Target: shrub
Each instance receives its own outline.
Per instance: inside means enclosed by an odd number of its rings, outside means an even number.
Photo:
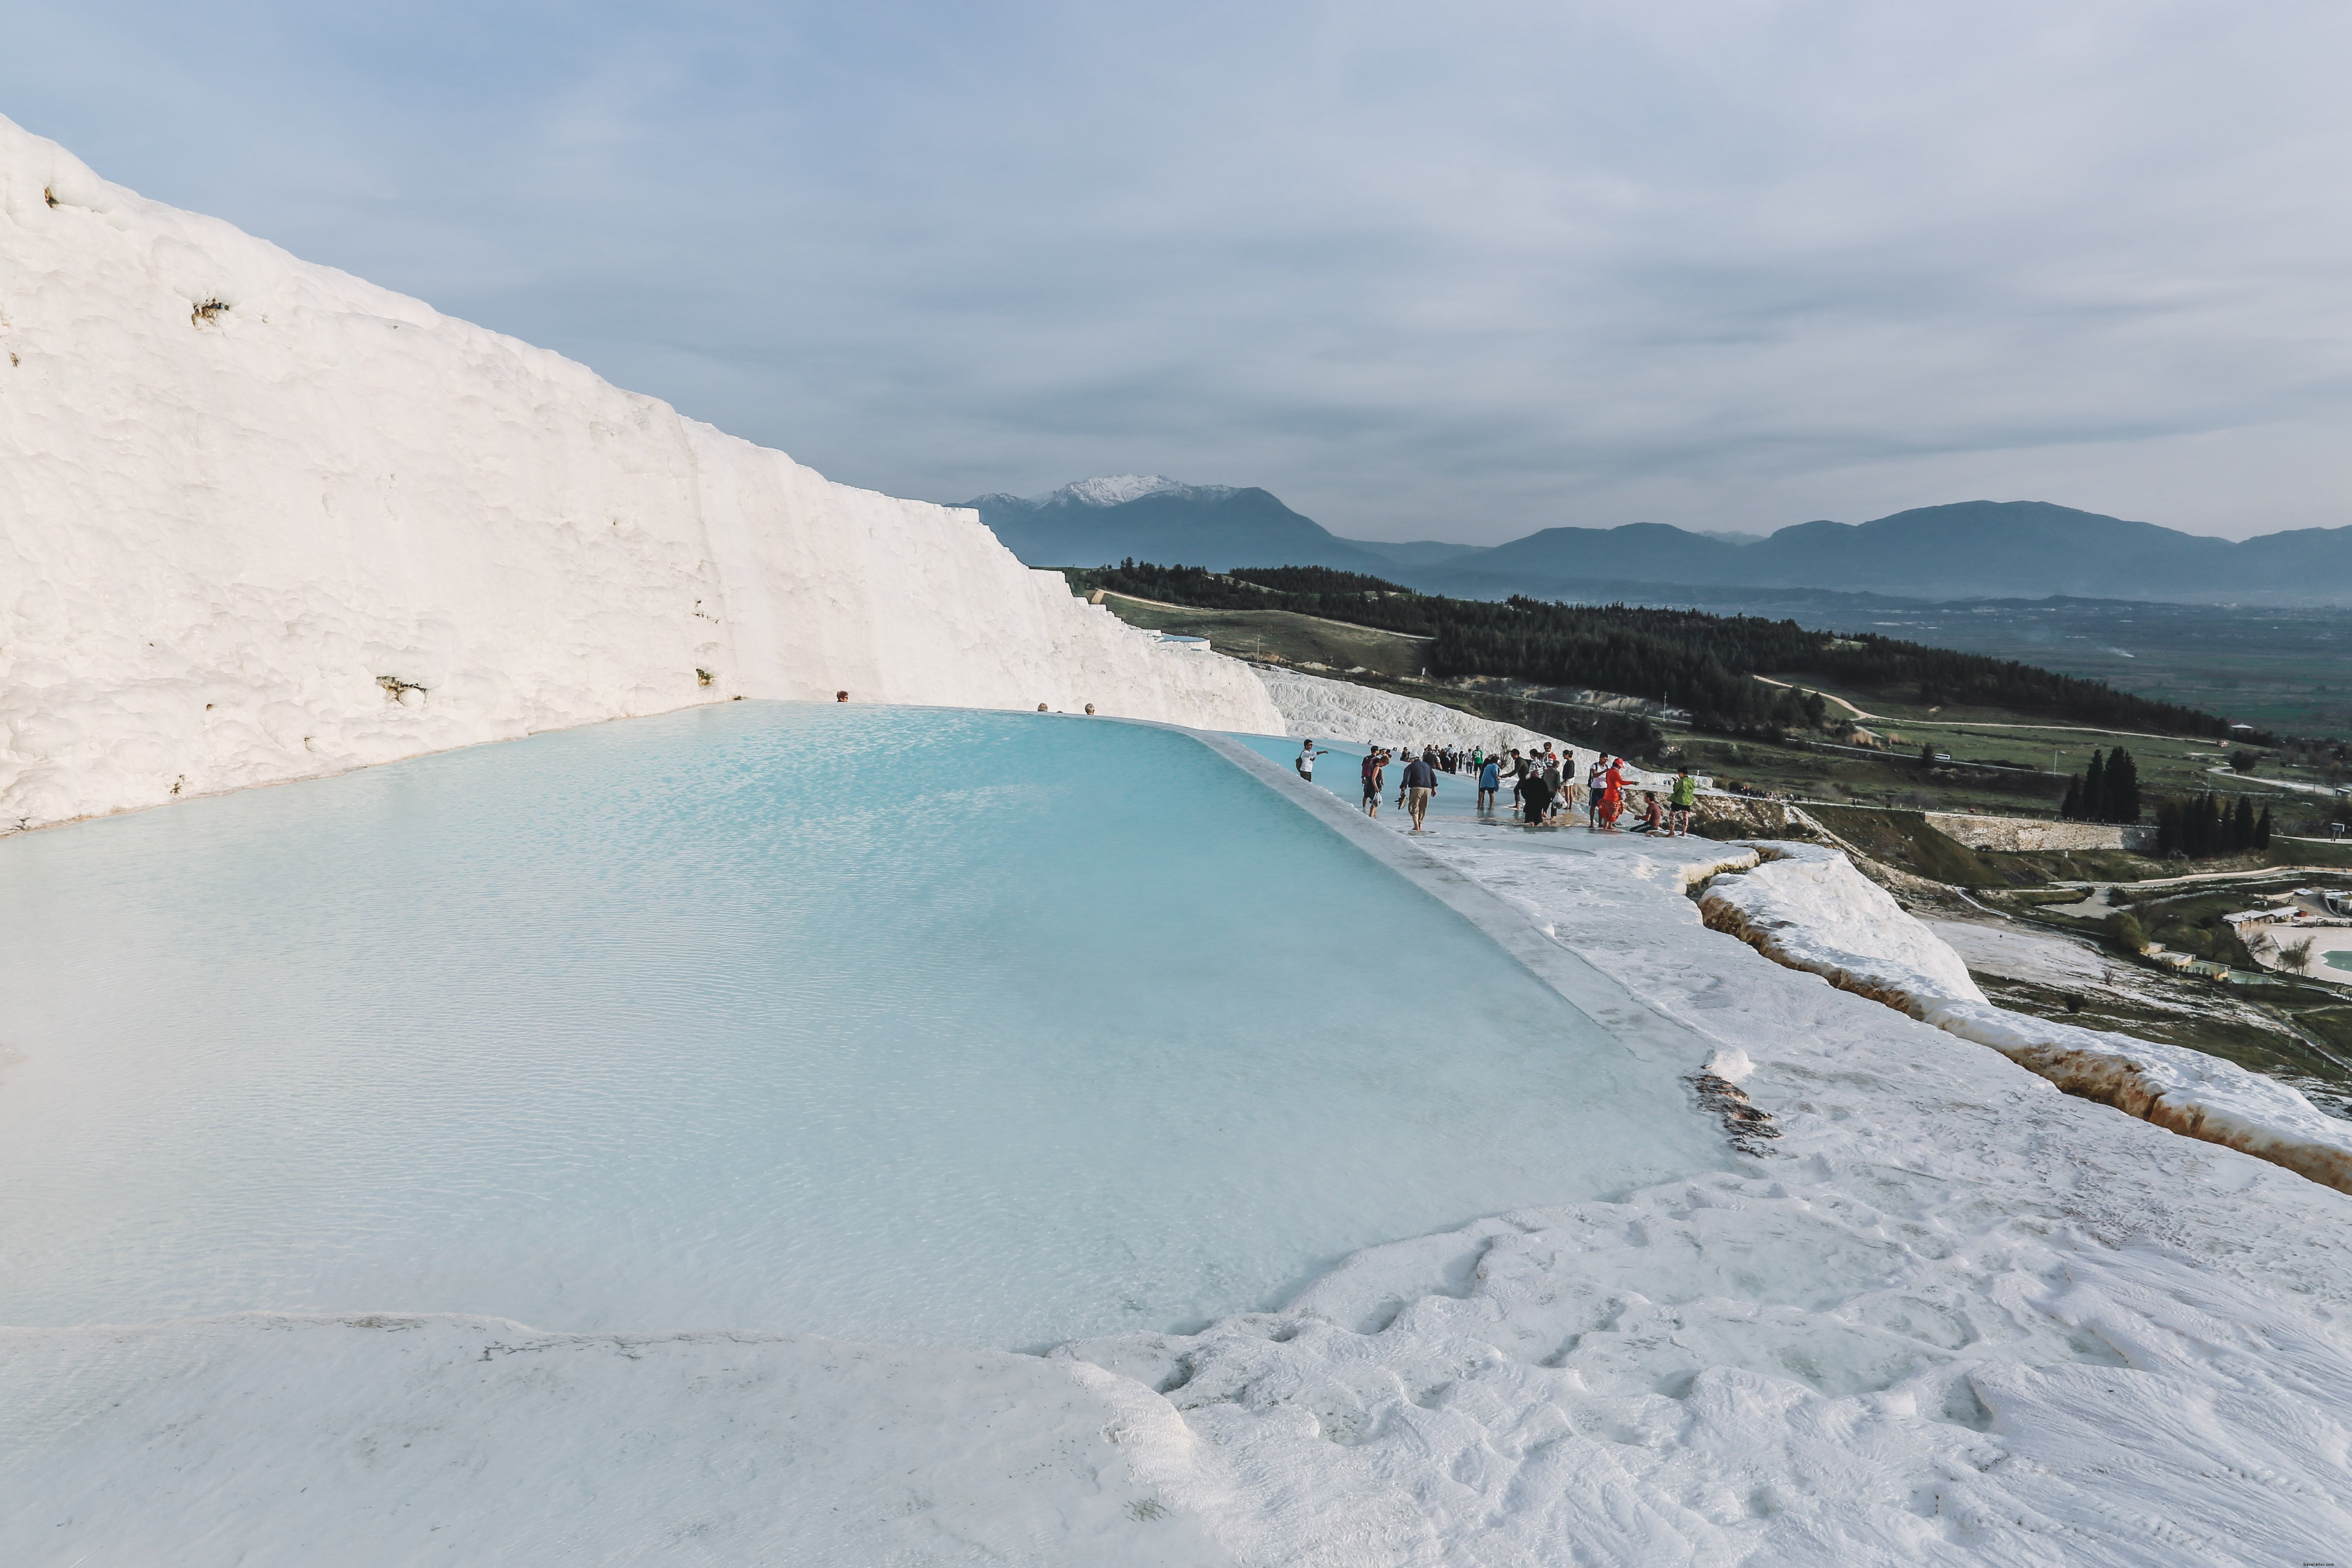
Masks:
[[[2106,930],[2111,939],[2128,952],[2137,952],[2144,951],[2147,944],[2143,928],[2136,916],[2126,910],[2116,910],[2106,920]]]

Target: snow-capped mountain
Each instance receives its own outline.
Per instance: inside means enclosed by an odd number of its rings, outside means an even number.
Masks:
[[[1117,506],[1149,495],[1180,491],[1198,496],[1213,496],[1231,493],[1231,487],[1194,487],[1158,475],[1122,475],[1080,479],[1032,500],[1033,504],[1041,508],[1059,505]]]

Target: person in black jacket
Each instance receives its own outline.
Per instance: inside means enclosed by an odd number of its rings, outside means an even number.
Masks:
[[[1542,825],[1549,812],[1552,795],[1541,771],[1531,769],[1520,778],[1516,791],[1521,803],[1523,821],[1530,826]]]

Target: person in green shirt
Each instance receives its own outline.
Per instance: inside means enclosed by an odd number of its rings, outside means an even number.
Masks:
[[[1671,836],[1687,836],[1694,813],[1697,790],[1696,781],[1692,775],[1688,764],[1679,767],[1670,795],[1671,816]]]

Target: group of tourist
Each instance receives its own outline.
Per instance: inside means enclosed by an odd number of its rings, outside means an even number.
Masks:
[[[1626,760],[1605,753],[1597,753],[1580,783],[1575,775],[1573,752],[1560,753],[1549,742],[1538,752],[1510,748],[1507,756],[1480,759],[1479,810],[1483,816],[1493,813],[1505,777],[1508,775],[1518,820],[1529,826],[1555,826],[1573,822],[1580,807],[1589,830],[1598,832],[1627,831],[1664,836],[1686,835],[1696,805],[1696,783],[1686,766],[1681,769],[1665,800],[1655,789],[1643,792],[1643,807],[1629,829],[1623,823],[1629,802]]]
[[[1539,751],[1509,748],[1507,754],[1424,745],[1416,752],[1408,745],[1370,747],[1360,763],[1362,812],[1378,818],[1391,764],[1404,758],[1396,781],[1396,805],[1410,814],[1412,833],[1421,833],[1441,774],[1469,772],[1477,779],[1477,814],[1491,818],[1507,777],[1516,817],[1528,826],[1556,826],[1572,823],[1580,806],[1589,830],[1668,836],[1687,836],[1696,804],[1697,782],[1685,764],[1667,791],[1645,790],[1638,816],[1629,826],[1623,823],[1629,803],[1625,759],[1598,753],[1580,784],[1575,776],[1575,754],[1546,741]],[[1302,778],[1311,782],[1316,759],[1328,752],[1306,741],[1295,764]]]

